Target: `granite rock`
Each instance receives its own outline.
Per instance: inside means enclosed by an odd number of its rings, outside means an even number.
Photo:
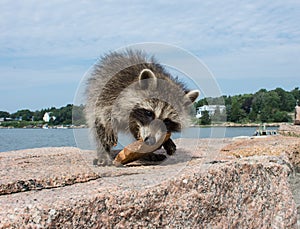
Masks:
[[[289,136],[300,137],[300,125],[298,124],[299,125],[285,124],[281,124],[278,130],[278,132],[282,135]]]
[[[287,156],[283,154],[238,157],[229,153],[228,144],[237,144],[229,139],[177,139],[178,152],[160,165],[145,165],[141,162],[136,162],[122,168],[110,167],[92,167],[93,152],[66,147],[62,148],[47,148],[1,153],[0,158],[1,184],[0,207],[0,228],[163,228],[296,228],[296,206],[289,186],[288,179],[292,166]],[[32,181],[36,182],[27,188],[21,188],[17,185],[7,185]]]

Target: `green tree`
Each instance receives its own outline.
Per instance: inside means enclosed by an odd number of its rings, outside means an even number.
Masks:
[[[265,95],[267,92],[267,90],[266,89],[262,89],[260,90],[254,94],[252,104],[252,111],[256,113],[256,114],[260,114],[262,110],[264,107],[264,99]]]
[[[43,117],[46,112],[43,108],[41,111],[36,110],[33,115],[34,116],[34,120],[41,121],[43,120]]]
[[[227,96],[222,97],[224,98],[225,104],[227,106],[232,104],[232,97],[230,96],[227,97]]]
[[[291,91],[291,93],[295,99],[296,101],[297,99],[300,103],[300,92],[299,87],[297,87]]]
[[[286,111],[276,111],[273,116],[273,121],[276,122],[291,122],[292,120],[291,115],[290,117]]]
[[[234,97],[233,101],[230,114],[230,121],[232,122],[236,122],[238,123],[243,122],[243,121],[246,116],[246,112],[242,109],[241,110],[241,105],[236,97],[235,99]]]
[[[231,115],[232,105],[231,104],[227,104],[226,107],[226,116],[228,121],[231,121],[232,120]]]
[[[300,92],[299,87],[297,87],[289,92],[284,90],[281,88],[277,88],[274,90],[268,91],[265,89],[261,89],[253,94],[248,94],[229,96],[225,96],[214,98],[205,98],[199,101],[198,105],[202,106],[206,104],[223,104],[219,102],[221,101],[225,102],[226,110],[227,120],[234,122],[286,122],[292,121],[288,113],[293,113],[295,105],[297,100],[300,100]],[[220,112],[216,111],[216,116],[210,117],[214,120],[218,120],[219,113]]]
[[[221,110],[219,106],[217,106],[215,112],[211,118],[211,121],[214,122],[225,122],[226,120],[226,110],[225,112],[221,112]]]
[[[207,111],[203,111],[202,117],[200,119],[200,124],[203,125],[210,125],[211,124],[211,120],[209,114],[209,112]]]
[[[53,116],[55,116],[55,120],[53,120],[53,124],[56,125],[68,125],[72,124],[72,114],[73,106],[72,104],[68,104],[66,107],[62,107],[58,109],[55,108],[50,110],[51,111]]]
[[[9,118],[10,117],[10,113],[5,111],[0,111],[0,118]]]
[[[294,109],[296,101],[296,99],[293,95],[292,93],[286,91],[281,88],[276,88],[274,91],[276,92],[280,99],[280,110],[283,111],[292,112]]]
[[[84,106],[82,105],[78,106],[73,106],[73,113],[72,115],[73,119],[72,121],[74,125],[82,125],[86,124],[85,116],[84,111]]]
[[[31,120],[34,113],[28,109],[22,109],[24,110],[19,110],[16,112],[12,114],[11,113],[11,118],[16,119],[16,118],[20,118],[21,116],[22,120],[26,121],[30,121]]]
[[[250,113],[252,109],[250,108],[252,108],[253,96],[252,94],[244,94],[246,95],[242,96],[241,101],[241,108],[248,114]]]
[[[194,103],[195,108],[200,107],[206,105],[208,105],[208,103],[206,99],[204,98],[205,99],[200,99],[200,100]]]
[[[258,120],[258,114],[257,113],[253,111],[253,110],[252,108],[248,116],[248,117],[251,122],[254,122]]]

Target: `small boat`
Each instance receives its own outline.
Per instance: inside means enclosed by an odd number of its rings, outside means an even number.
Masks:
[[[42,129],[49,129],[49,126],[46,124],[42,126]]]
[[[260,136],[273,135],[277,135],[277,133],[278,135],[277,130],[269,130],[267,129],[265,124],[264,124],[260,126],[259,127],[255,132],[253,135],[256,136]]]

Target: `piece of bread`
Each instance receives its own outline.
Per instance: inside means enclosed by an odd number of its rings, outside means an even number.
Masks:
[[[153,152],[161,147],[163,143],[169,139],[171,135],[171,133],[167,133],[165,137],[165,138],[161,144],[149,145],[145,144],[142,140],[136,141],[128,145],[122,150],[118,153],[114,160],[114,164],[117,165],[122,165],[127,164],[136,160],[140,159],[145,153],[149,153]]]

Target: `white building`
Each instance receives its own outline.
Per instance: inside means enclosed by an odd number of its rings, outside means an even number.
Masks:
[[[201,107],[198,107],[196,111],[196,116],[197,118],[201,118],[203,116],[203,112],[206,111],[208,111],[209,115],[210,116],[214,115],[217,109],[219,109],[220,113],[226,112],[226,106],[224,105],[205,105]]]
[[[51,115],[51,112],[46,112],[43,117],[44,122],[49,122],[51,119],[54,120],[56,119],[56,117]]]

